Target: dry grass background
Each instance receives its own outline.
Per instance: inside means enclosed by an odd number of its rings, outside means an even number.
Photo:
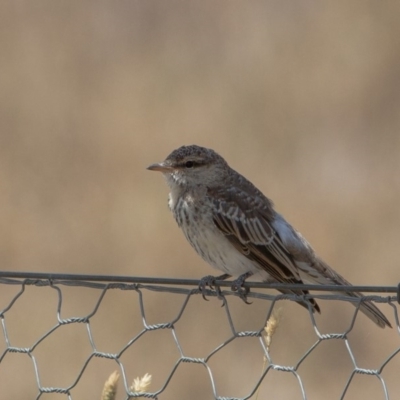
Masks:
[[[167,189],[161,177],[144,169],[149,164],[163,159],[174,147],[193,143],[214,148],[277,203],[277,208],[307,237],[322,257],[355,284],[395,285],[399,281],[400,121],[400,3],[385,1],[213,1],[191,2],[169,1],[12,1],[0,4],[0,257],[3,270],[197,278],[212,272],[187,245],[166,207]],[[42,361],[43,385],[69,385],[90,351],[84,329],[75,326],[58,333],[36,354]],[[329,342],[312,354],[302,371],[309,399],[337,399],[352,368],[343,342]],[[107,297],[93,323],[100,349],[116,351],[141,327],[135,294],[112,292]],[[14,346],[28,346],[55,323],[56,295],[51,289],[30,288],[8,317]],[[194,298],[179,330],[188,355],[201,357],[227,336],[226,321],[217,301],[204,302]],[[243,341],[226,350],[215,365],[221,395],[244,395],[258,375],[263,357],[252,341]],[[293,363],[315,341],[307,313],[288,303],[271,349],[278,364]],[[163,380],[178,356],[168,332],[157,332],[124,360],[130,365],[129,380],[146,372],[153,374],[154,390]],[[375,368],[399,345],[395,330],[380,331],[361,315],[351,339],[360,367]],[[10,355],[0,368],[1,398],[26,399],[35,397],[33,370],[29,357]],[[207,376],[200,365],[184,365],[161,399],[212,399]],[[116,367],[109,361],[94,360],[73,392],[74,398],[99,398],[104,380]],[[268,392],[261,393],[261,398],[296,399],[301,397],[293,375],[274,372],[268,380]],[[65,315],[82,315],[93,307],[98,291],[70,289],[65,295]],[[180,304],[175,298],[148,293],[149,312],[156,323],[174,315]],[[358,376],[346,399],[383,399],[378,379]],[[352,309],[324,303],[321,325],[337,332],[351,316]],[[265,305],[244,306],[233,300],[237,322],[246,329],[265,312]],[[393,397],[400,391],[398,355],[384,373]],[[0,292],[1,309],[8,302],[10,288]],[[67,398],[53,393],[44,399]]]

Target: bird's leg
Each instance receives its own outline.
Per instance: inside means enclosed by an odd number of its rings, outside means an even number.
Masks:
[[[248,272],[246,273],[241,275],[235,280],[233,282],[231,287],[232,291],[234,291],[238,293],[240,298],[247,304],[251,304],[251,303],[247,301],[247,295],[251,289],[243,287],[244,282],[245,283],[246,279],[253,275],[253,273],[252,272]]]
[[[224,280],[231,277],[232,276],[228,274],[225,274],[215,277],[211,275],[206,276],[201,279],[199,285],[199,289],[201,292],[204,299],[207,300],[205,293],[208,286],[211,290],[215,288],[219,299],[221,296],[221,290],[220,288],[215,286],[215,282],[219,280]]]

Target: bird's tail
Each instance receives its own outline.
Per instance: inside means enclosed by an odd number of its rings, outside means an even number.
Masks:
[[[361,301],[360,303],[359,310],[363,313],[377,325],[382,328],[388,327],[392,328],[391,324],[384,314],[370,301]],[[307,309],[311,306],[313,312],[318,311],[316,312],[321,313],[320,308],[317,302],[313,298],[309,297],[309,298],[302,300],[296,302]],[[294,294],[300,296],[308,295],[310,293],[306,290],[293,290],[279,289],[280,292],[284,294]],[[363,293],[357,292],[345,292],[345,294],[351,297],[358,298],[364,297]],[[342,277],[340,277],[343,281],[340,282],[341,285],[349,285],[351,284]],[[271,279],[267,279],[265,282],[270,283],[275,281]],[[358,302],[351,303],[358,307]],[[331,284],[334,283],[339,285],[339,282],[330,282]],[[299,283],[297,282],[290,282],[293,283]]]
[[[382,328],[388,327],[392,328],[391,324],[386,317],[372,302],[368,301],[361,301],[359,308],[361,312],[362,312],[375,323]],[[347,296],[358,298],[362,298],[364,295],[358,292],[346,292]],[[352,303],[357,307],[358,303]]]
[[[318,259],[318,263],[313,264],[313,268],[319,273],[312,279],[308,279],[312,282],[320,284],[331,284],[340,285],[351,286],[351,283],[349,282],[339,274],[332,269],[330,266],[320,259]],[[364,301],[360,301],[359,309],[369,318],[381,328],[392,327],[390,323],[386,317],[371,301],[366,300]],[[365,296],[361,293],[357,292],[345,292],[348,296],[356,298],[361,298]],[[358,301],[353,303],[358,308]],[[311,274],[307,275],[310,277]]]
[[[386,317],[374,304],[369,301],[362,301],[358,309],[363,313],[381,328],[385,328],[387,326],[392,328],[391,324]],[[317,311],[319,313],[321,312],[319,306],[316,301],[312,298],[307,298],[307,299],[298,301],[296,302],[307,309],[308,309],[308,304],[310,304],[313,312]],[[301,291],[279,290],[281,292],[285,294],[306,295],[310,293],[305,290]],[[364,295],[358,292],[346,292],[346,295],[356,298],[362,298]],[[352,303],[357,307],[358,303]]]

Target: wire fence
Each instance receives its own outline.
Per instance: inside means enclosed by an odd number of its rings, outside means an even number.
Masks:
[[[400,364],[400,328],[398,315],[400,286],[387,287],[363,286],[346,287],[306,285],[301,286],[313,292],[310,297],[328,302],[352,303],[356,306],[348,323],[342,331],[326,333],[321,330],[314,314],[309,310],[310,330],[307,335],[312,339],[291,364],[278,363],[279,355],[273,355],[273,338],[279,323],[278,304],[302,300],[299,296],[267,291],[264,289],[296,289],[299,285],[245,283],[250,288],[249,301],[259,301],[258,310],[262,310],[262,317],[255,329],[241,329],[233,310],[239,304],[237,294],[229,290],[229,282],[217,282],[222,289],[219,298],[212,289],[207,292],[213,308],[218,304],[216,322],[207,328],[208,312],[204,316],[187,305],[195,299],[202,301],[197,280],[80,275],[0,272],[0,314],[3,338],[0,335],[0,385],[7,398],[17,398],[16,393],[23,393],[24,398],[44,398],[53,393],[68,399],[85,398],[99,398],[106,376],[99,376],[104,367],[89,368],[98,359],[111,361],[121,376],[118,394],[123,399],[140,398],[181,398],[173,391],[175,379],[182,382],[181,369],[188,364],[204,367],[208,383],[202,385],[202,394],[194,395],[198,373],[191,370],[185,376],[190,398],[223,400],[256,399],[267,398],[261,393],[272,393],[270,376],[276,372],[288,374],[295,378],[294,391],[298,399],[318,398],[313,394],[312,385],[306,383],[302,373],[303,365],[323,343],[342,342],[349,360],[342,382],[337,384],[337,398],[378,398],[364,395],[347,397],[357,376],[366,376],[379,382],[380,399],[396,399],[400,391],[400,384],[397,377]],[[382,339],[373,339],[379,343],[390,342],[392,347],[381,354],[373,369],[363,368],[353,347],[362,334],[371,335],[387,335]],[[365,318],[358,336],[352,335],[360,315],[359,308],[361,302],[366,300],[383,305],[394,329],[380,329]],[[210,330],[218,331],[220,324],[226,327],[223,338],[211,344],[200,357],[191,356],[186,350],[192,334],[182,340],[181,324],[186,329],[195,326],[197,336],[206,338]],[[131,371],[130,363],[151,369],[148,359],[153,359],[152,383],[139,388],[132,383],[135,373]],[[233,343],[250,337],[258,357],[258,372],[254,374],[254,354],[248,359],[241,353],[235,354]],[[118,303],[106,314],[102,313],[106,295],[116,291],[125,296],[129,293],[136,295]],[[111,329],[115,332],[99,345],[99,337],[120,313],[128,313],[130,317],[124,317],[125,327],[114,325]],[[237,392],[225,397],[226,386],[232,391],[233,384],[226,383],[227,376],[245,376],[245,382]],[[89,307],[89,311],[66,317],[71,299],[83,309]],[[222,360],[224,377],[217,371],[218,357],[223,352],[229,352],[231,363]],[[84,386],[86,374],[90,375],[91,394],[80,396],[79,387]],[[360,301],[341,293],[352,290],[367,293]],[[86,328],[71,339],[65,327],[82,327]],[[148,338],[152,332],[168,331],[168,336]],[[47,342],[51,343],[53,336],[58,338],[48,346],[49,353],[40,352]],[[57,384],[60,375],[68,375],[66,384]],[[80,288],[79,295],[68,293],[68,288]],[[72,374],[63,369],[76,362]],[[59,351],[66,352],[63,360],[56,359]],[[147,303],[150,293],[154,294],[151,308]],[[157,380],[155,371],[162,366],[162,371]],[[33,322],[47,322],[37,328]],[[313,365],[314,373],[323,366]],[[137,309],[137,318],[129,312]],[[169,346],[162,344],[161,340],[169,341]],[[115,339],[123,331],[123,339]],[[39,289],[28,294],[31,287]],[[246,310],[251,310],[252,305],[246,305]],[[326,294],[327,289],[335,293]],[[103,350],[114,347],[114,351]],[[251,380],[246,373],[253,374]],[[36,303],[38,295],[42,299]],[[290,348],[291,342],[284,345]],[[98,319],[103,319],[100,326]],[[118,344],[113,344],[113,337]]]

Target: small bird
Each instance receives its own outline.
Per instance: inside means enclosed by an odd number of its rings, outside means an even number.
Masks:
[[[199,255],[209,264],[225,274],[217,277],[207,276],[202,279],[199,287],[204,295],[206,286],[213,288],[216,280],[226,279],[232,276],[240,276],[233,282],[232,289],[237,291],[245,301],[248,290],[241,287],[248,277],[253,276],[265,282],[299,284],[307,283],[326,285],[350,285],[350,283],[319,258],[305,238],[286,221],[283,216],[276,212],[271,201],[247,179],[231,168],[225,160],[213,150],[194,145],[180,147],[173,151],[163,162],[150,165],[149,170],[162,172],[170,189],[168,204],[178,225],[182,230],[186,238]],[[380,327],[392,326],[384,314],[372,302],[362,302],[359,309]],[[310,304],[313,311],[321,312],[319,306],[313,298],[297,302],[307,308]],[[302,296],[309,293],[305,290],[292,290],[282,289],[281,293],[290,293]],[[360,298],[362,293],[346,292],[349,296]]]

